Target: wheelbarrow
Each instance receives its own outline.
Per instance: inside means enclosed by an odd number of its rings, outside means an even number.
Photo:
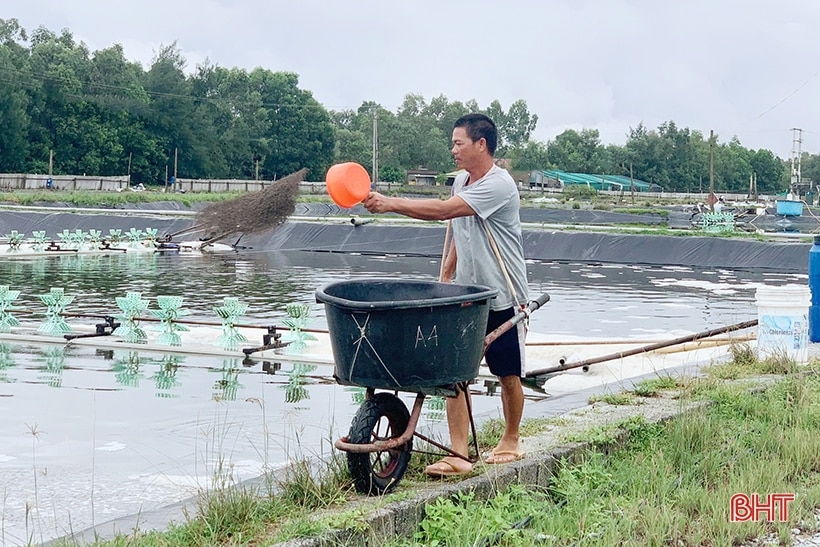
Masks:
[[[346,280],[327,284],[316,291],[316,301],[324,304],[335,366],[334,377],[338,384],[366,387],[366,397],[353,419],[348,435],[336,441],[335,448],[347,452],[348,468],[357,490],[363,494],[379,495],[389,492],[402,479],[410,460],[415,436],[451,455],[473,461],[415,431],[426,395],[453,396],[464,392],[477,453],[475,425],[470,404],[468,384],[478,376],[480,363],[488,345],[504,332],[523,320],[549,300],[547,293],[531,302],[511,319],[492,332],[486,333],[490,301],[499,291],[483,286],[394,279]],[[411,413],[398,395],[398,391],[417,393]]]

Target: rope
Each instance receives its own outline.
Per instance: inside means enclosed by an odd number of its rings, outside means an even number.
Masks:
[[[517,295],[503,259],[497,246],[494,238],[486,222],[483,218],[479,218],[483,227],[487,235],[491,247],[496,257],[509,289],[515,306],[519,301]]]

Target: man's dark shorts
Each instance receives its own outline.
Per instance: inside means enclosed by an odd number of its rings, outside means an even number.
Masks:
[[[513,375],[522,377],[525,334],[525,322],[521,322],[495,340],[487,349],[485,358],[491,372],[498,377]],[[514,307],[499,311],[490,311],[488,320],[487,333],[492,331],[514,316],[515,312]]]

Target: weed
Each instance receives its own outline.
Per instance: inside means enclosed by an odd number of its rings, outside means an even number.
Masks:
[[[757,356],[753,348],[747,343],[734,343],[730,345],[729,349],[732,359],[733,364],[742,367],[750,367],[758,362]]]
[[[317,520],[309,518],[305,515],[291,519],[282,524],[274,535],[273,540],[276,543],[287,541],[292,539],[314,537],[327,530],[327,526]]]
[[[760,371],[769,374],[793,374],[799,371],[800,367],[797,362],[784,351],[778,351],[764,359],[760,364]]]
[[[280,488],[279,499],[291,505],[311,509],[322,508],[345,502],[351,490],[352,484],[342,458],[338,453],[334,452],[326,462],[321,460],[315,464],[305,458],[294,461],[285,471],[282,477],[275,480],[276,484]],[[314,469],[316,464],[324,467],[319,470]]]
[[[597,402],[603,402],[614,406],[639,404],[640,402],[633,393],[626,392],[620,393],[611,393],[593,396],[588,399],[589,404],[593,404]]]
[[[655,208],[650,207],[648,208],[640,208],[634,207],[632,208],[622,207],[620,208],[614,208],[613,211],[617,212],[640,215],[656,214],[662,217],[669,217],[669,209]]]
[[[546,431],[555,426],[568,423],[568,420],[564,419],[548,418],[530,418],[522,420],[520,427],[520,434],[525,437],[535,436]]]
[[[588,443],[593,446],[603,448],[614,444],[622,439],[628,440],[631,435],[641,432],[645,426],[646,422],[643,416],[638,415],[607,424],[594,426],[585,430],[568,433],[562,436],[563,440],[567,442],[575,442]]]
[[[670,376],[663,376],[656,378],[648,379],[641,382],[633,389],[633,393],[639,396],[646,397],[652,397],[657,396],[660,391],[674,389],[680,387],[678,380]]]
[[[361,508],[357,508],[351,510],[332,514],[320,519],[320,523],[326,528],[346,530],[352,530],[358,532],[365,532],[369,527],[367,520],[367,512]]]
[[[487,501],[477,501],[473,492],[459,492],[452,498],[440,498],[425,508],[426,515],[414,537],[415,545],[421,544],[433,546],[452,545],[479,545],[502,544],[503,540],[512,541],[520,533],[514,526],[516,522],[528,522],[535,513],[535,507],[546,498],[542,493],[526,491],[522,486],[512,486]]]
[[[752,371],[749,367],[745,367],[737,364],[733,361],[731,362],[713,365],[702,369],[707,375],[710,378],[718,380],[735,380],[750,375]]]

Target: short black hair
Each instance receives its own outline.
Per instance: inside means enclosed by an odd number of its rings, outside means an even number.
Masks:
[[[463,127],[471,140],[475,142],[483,138],[485,139],[489,153],[493,157],[497,146],[497,129],[495,124],[492,119],[483,114],[477,113],[472,113],[460,117],[454,124],[453,128]]]

